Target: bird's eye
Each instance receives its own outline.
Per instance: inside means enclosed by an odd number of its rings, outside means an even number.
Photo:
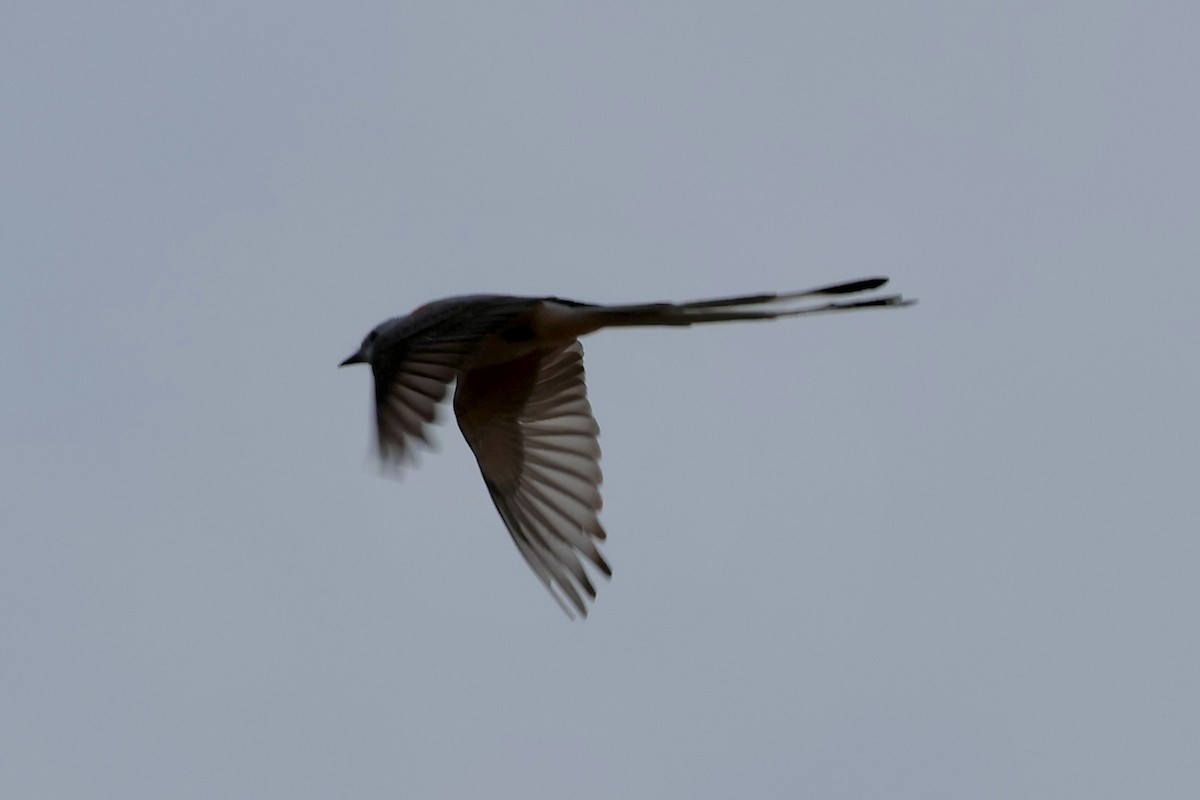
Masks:
[[[366,342],[373,342],[377,339],[378,335],[377,331],[372,330],[366,338]]]

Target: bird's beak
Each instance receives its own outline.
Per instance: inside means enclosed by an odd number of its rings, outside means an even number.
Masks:
[[[366,358],[364,358],[360,350],[349,357],[339,364],[339,367],[342,367],[353,364],[366,362]]]

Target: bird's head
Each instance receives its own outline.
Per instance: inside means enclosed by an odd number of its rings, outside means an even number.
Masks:
[[[339,366],[345,366],[360,363],[372,363],[376,344],[379,337],[381,325],[371,330],[364,339],[359,349],[353,354],[340,363]]]
[[[375,364],[381,356],[389,352],[395,353],[394,348],[405,340],[410,331],[411,325],[410,317],[396,317],[385,321],[377,325],[366,335],[357,351],[338,365],[343,366],[360,363]]]

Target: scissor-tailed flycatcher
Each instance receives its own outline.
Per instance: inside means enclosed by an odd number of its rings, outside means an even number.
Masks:
[[[596,545],[607,537],[597,517],[601,507],[598,429],[587,398],[579,337],[608,326],[685,326],[698,323],[769,319],[852,309],[903,306],[912,302],[895,295],[770,310],[767,306],[805,299],[853,294],[878,289],[888,278],[871,278],[792,293],[753,295],[695,302],[605,306],[547,297],[472,295],[439,300],[377,325],[343,364],[369,363],[374,375],[379,456],[386,462],[403,463],[415,438],[428,444],[425,429],[452,380],[457,382],[453,404],[460,429],[474,453],[493,502],[525,560],[566,612],[587,615],[586,601],[597,594],[583,563],[584,557],[607,578],[612,572]]]

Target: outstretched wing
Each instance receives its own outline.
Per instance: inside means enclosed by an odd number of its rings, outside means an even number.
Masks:
[[[583,565],[586,558],[607,578],[612,572],[596,545],[606,537],[597,515],[601,507],[598,429],[587,399],[581,345],[576,341],[555,348],[534,352],[510,362],[468,370],[459,380],[453,403],[460,427],[475,456],[494,503],[523,557],[569,616],[573,610],[586,617],[586,601],[597,593]]]

